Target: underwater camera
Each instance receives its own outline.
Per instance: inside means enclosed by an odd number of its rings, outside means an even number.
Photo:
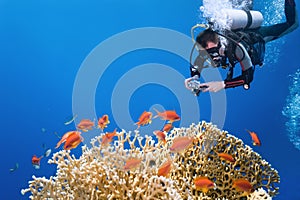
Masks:
[[[200,82],[195,80],[193,80],[189,82],[188,85],[190,89],[191,87],[191,91],[195,96],[199,96],[200,92],[205,89],[209,87],[207,86],[200,86]]]

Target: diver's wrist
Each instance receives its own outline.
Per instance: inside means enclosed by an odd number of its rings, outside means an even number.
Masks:
[[[198,75],[194,75],[192,78],[195,80],[198,80],[199,78],[199,76]]]

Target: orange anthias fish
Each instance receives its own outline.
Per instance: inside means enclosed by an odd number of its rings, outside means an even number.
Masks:
[[[169,121],[169,123],[174,123],[172,122],[176,121],[180,120],[180,117],[176,112],[171,110],[167,110],[163,112],[159,112],[158,110],[154,109],[157,113],[157,115],[153,118],[159,117],[164,120]]]
[[[117,135],[116,132],[117,129],[116,129],[112,132],[108,132],[104,135],[102,136],[102,140],[101,145],[104,146],[108,145],[111,141],[112,141],[113,137]]]
[[[165,126],[163,127],[163,131],[168,132],[173,128],[173,125],[170,123],[169,123],[165,124]]]
[[[140,164],[142,160],[137,158],[129,158],[126,162],[123,168],[125,170],[131,170],[138,167]]]
[[[260,140],[255,132],[252,132],[246,129],[247,133],[248,131],[251,136],[253,143],[253,145],[257,146],[261,146],[261,144]]]
[[[159,167],[157,175],[160,176],[168,177],[169,174],[171,170],[172,166],[172,162],[171,160],[167,160],[166,162]]]
[[[68,137],[72,134],[74,133],[72,132],[78,132],[76,131],[70,131],[66,133],[62,136],[64,137],[61,137],[60,141],[58,142],[55,148],[57,148],[64,142],[65,142]]]
[[[166,143],[166,134],[163,132],[159,130],[157,130],[153,132],[159,140],[163,142],[165,145]]]
[[[65,145],[64,143],[64,148],[65,150],[69,150],[75,148],[83,141],[83,137],[77,132],[78,133],[71,134],[66,140]]]
[[[108,116],[109,115],[103,115],[102,117],[98,119],[98,128],[100,128],[102,130],[107,127],[107,126],[110,122]]]
[[[213,181],[212,181],[206,177],[200,176],[199,176],[194,179],[194,183],[196,188],[196,190],[200,190],[204,193],[206,193],[210,190],[208,189],[214,188],[215,185]]]
[[[32,165],[35,169],[39,169],[40,167],[40,160],[44,157],[42,156],[38,158],[36,155],[33,155],[32,160],[31,158]]]
[[[194,140],[194,138],[186,136],[180,136],[182,137],[177,137],[173,139],[173,143],[171,147],[170,146],[170,151],[173,152],[180,153],[182,152],[192,144]]]
[[[237,179],[233,181],[233,183],[232,187],[236,189],[239,192],[244,192],[244,195],[248,195],[254,191],[252,184],[247,180],[243,178],[239,179]]]
[[[82,119],[78,125],[77,126],[78,129],[83,131],[86,132],[89,130],[93,130],[92,129],[94,126],[94,122],[88,119]]]
[[[138,125],[138,129],[141,125],[143,126],[151,123],[152,113],[150,112],[144,111],[139,118],[139,121],[134,124]]]
[[[83,140],[83,138],[81,136],[81,132],[77,131],[70,131],[66,133],[65,133],[63,137],[61,139],[57,144],[55,148],[58,148],[61,144],[65,142],[64,147],[65,150],[69,150],[77,147]]]
[[[225,153],[217,153],[217,155],[221,158],[219,159],[225,160],[231,162],[235,162],[235,160],[233,156],[229,154]]]

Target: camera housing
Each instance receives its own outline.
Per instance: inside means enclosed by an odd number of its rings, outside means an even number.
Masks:
[[[200,82],[196,80],[193,80],[189,82],[188,85],[190,89],[191,87],[191,91],[195,96],[199,96],[200,92],[205,89],[209,87],[205,85],[200,86]]]

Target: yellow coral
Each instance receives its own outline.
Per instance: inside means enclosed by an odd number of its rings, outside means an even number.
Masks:
[[[117,140],[111,146],[101,146],[102,134],[91,140],[92,148],[82,147],[82,154],[78,159],[65,150],[55,153],[49,163],[57,164],[56,176],[46,179],[33,176],[33,180],[29,181],[29,188],[21,190],[23,194],[27,192],[31,193],[30,199],[93,199],[198,199],[240,199],[244,194],[232,188],[232,183],[234,179],[243,177],[250,181],[256,191],[247,196],[242,198],[251,200],[262,199],[269,199],[278,193],[278,188],[273,185],[279,182],[279,175],[271,166],[249,147],[240,140],[224,131],[218,129],[210,123],[202,122],[197,125],[193,124],[188,128],[174,128],[167,137],[167,145],[157,143],[149,136],[141,137],[138,131],[127,133],[123,130],[117,134]],[[170,153],[169,148],[172,144],[173,139],[179,136],[191,136],[195,138],[194,143],[182,153]],[[214,181],[216,186],[205,194],[196,190],[193,181],[196,176],[205,176]],[[157,176],[157,169],[168,159],[172,159],[173,165],[169,178]],[[129,171],[122,170],[128,158],[137,158],[142,160],[138,167]],[[235,157],[235,162],[231,163],[220,159],[217,154],[221,152],[227,153]]]

